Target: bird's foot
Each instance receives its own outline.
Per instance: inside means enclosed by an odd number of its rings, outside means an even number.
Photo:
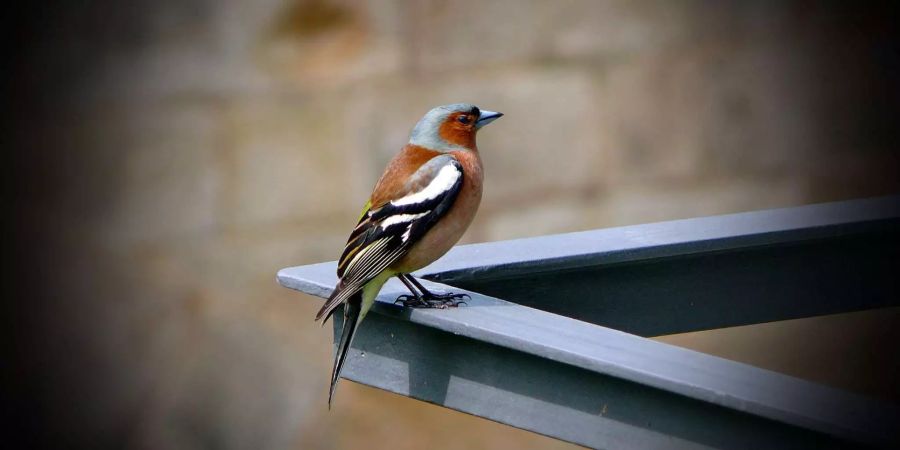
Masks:
[[[467,305],[466,301],[471,299],[469,295],[465,294],[458,294],[449,293],[445,294],[436,294],[426,295],[420,298],[410,295],[402,295],[397,298],[394,304],[401,304],[406,307],[417,308],[425,308],[446,309],[452,307],[457,307],[461,305]]]
[[[416,308],[426,308],[430,307],[428,303],[422,299],[416,296],[410,295],[401,295],[397,297],[394,303],[405,307]]]
[[[467,294],[459,294],[451,293],[439,294],[429,293],[424,296],[425,301],[432,305],[431,307],[443,309],[450,307],[457,307],[461,305],[467,305],[466,300],[471,300],[471,297]]]
[[[428,303],[430,308],[446,309],[452,307],[457,307],[461,305],[468,305],[465,300],[471,300],[470,296],[466,294],[455,294],[449,293],[447,294],[434,295],[431,297],[425,297],[425,301]]]

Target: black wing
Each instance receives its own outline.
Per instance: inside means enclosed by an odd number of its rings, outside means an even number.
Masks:
[[[340,279],[335,291],[317,315],[317,320],[323,317],[327,318],[334,309],[407,252],[447,211],[453,204],[462,186],[463,178],[462,166],[454,157],[444,154],[431,159],[412,175],[409,184],[422,187],[403,196],[367,210],[351,234],[339,261],[337,273]]]

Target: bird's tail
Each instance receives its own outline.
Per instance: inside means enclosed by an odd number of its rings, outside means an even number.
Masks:
[[[362,292],[355,292],[348,300],[344,306],[344,317],[341,335],[338,345],[334,363],[329,394],[328,403],[330,409],[338,381],[340,378],[345,360],[360,320],[360,316],[362,300]]]
[[[346,301],[359,291],[359,289],[356,285],[346,286],[340,280],[331,295],[316,315],[315,320],[317,321],[321,319],[323,327],[328,319],[333,313],[336,308],[342,303]]]

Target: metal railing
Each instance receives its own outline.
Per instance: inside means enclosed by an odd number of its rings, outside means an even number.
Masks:
[[[439,291],[466,292],[472,296],[467,306],[448,310],[404,309],[393,304],[406,289],[394,279],[386,285],[356,338],[343,374],[347,379],[589,447],[604,448],[724,448],[845,447],[849,445],[898,446],[900,410],[894,405],[782,374],[647,339],[652,336],[887,307],[900,305],[896,264],[900,258],[900,196],[675,221],[456,247],[439,261],[414,275],[427,279],[426,287]],[[334,262],[282,269],[277,278],[283,286],[327,298],[336,283]],[[336,314],[335,328],[341,329],[341,314]]]

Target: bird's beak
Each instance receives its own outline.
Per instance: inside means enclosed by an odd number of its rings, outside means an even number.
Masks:
[[[481,110],[480,116],[476,123],[476,129],[480,129],[482,127],[503,116],[503,113],[485,110]]]

